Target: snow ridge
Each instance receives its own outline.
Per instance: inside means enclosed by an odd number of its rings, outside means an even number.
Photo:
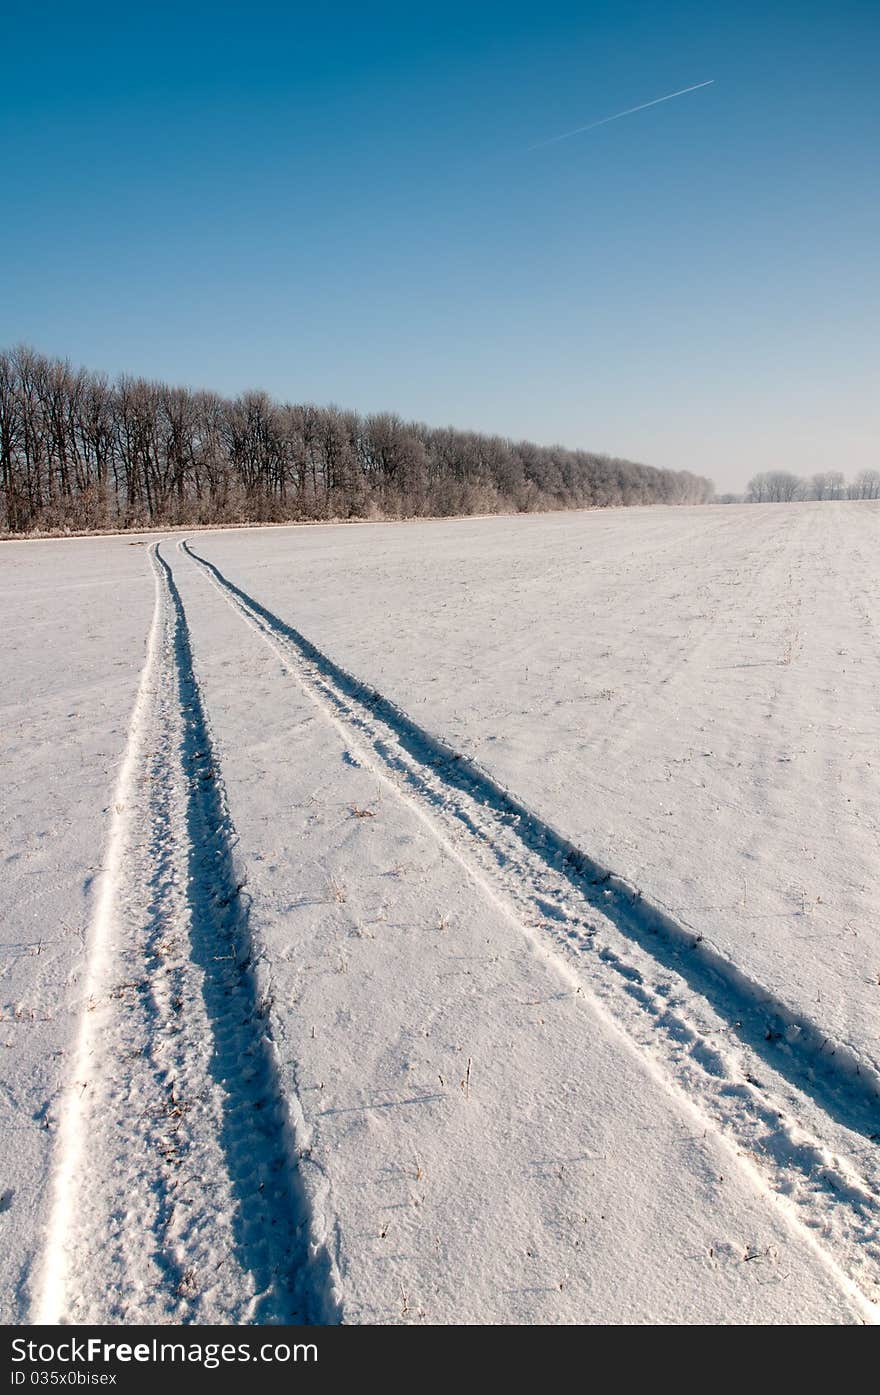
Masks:
[[[131,799],[137,764],[142,757],[150,692],[155,684],[163,609],[161,581],[156,571],[154,607],[145,660],[132,713],[126,749],[116,783],[108,842],[95,908],[87,938],[88,954],[84,1000],[70,1084],[61,1108],[54,1171],[51,1186],[52,1199],[42,1262],[33,1297],[33,1320],[38,1323],[56,1323],[61,1320],[68,1277],[65,1244],[70,1212],[73,1206],[75,1182],[84,1164],[85,1126],[83,1101],[91,1058],[97,1047],[95,1021],[89,1010],[99,982],[105,976],[125,843],[129,835]]]
[[[737,1146],[797,1218],[837,1254],[872,1302],[880,1292],[880,1207],[876,1145],[880,1131],[880,1071],[845,1045],[830,1041],[817,1024],[793,1010],[745,974],[705,939],[571,843],[471,760],[417,724],[391,700],[365,685],[183,542],[179,545],[242,616],[273,646],[312,697],[342,729],[360,739],[357,756],[450,836],[460,858],[493,893],[498,886],[521,923],[563,952],[583,984],[665,1069],[671,1078]]]

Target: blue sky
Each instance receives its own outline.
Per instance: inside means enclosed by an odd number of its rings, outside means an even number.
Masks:
[[[523,4],[165,5],[7,6],[0,66],[3,188],[0,228],[0,345],[24,341],[80,364],[234,391],[258,385],[287,400],[313,400],[600,450],[711,474],[721,489],[739,489],[757,468],[856,469],[877,465],[880,202],[880,11],[875,3],[695,3]],[[709,78],[714,85],[547,147],[528,148],[548,137]]]

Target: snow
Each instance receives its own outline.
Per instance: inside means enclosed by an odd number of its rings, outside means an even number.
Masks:
[[[0,1053],[0,1194],[6,1200],[0,1218],[0,1310],[8,1320],[23,1310],[25,1285],[37,1259],[42,1229],[47,1224],[55,1106],[68,1074],[69,1055],[82,1012],[81,983],[86,961],[85,944],[107,835],[115,776],[126,749],[129,722],[144,659],[153,603],[153,587],[142,546],[76,542],[7,544],[0,548],[0,587],[4,654],[0,695],[3,789],[0,836],[2,851]]]
[[[2,1030],[2,1310],[7,1320],[457,1322],[871,1322],[880,1274],[876,1153],[877,825],[876,508],[825,504],[721,509],[650,509],[535,517],[221,533],[161,542],[158,559],[127,538],[7,545],[0,552],[7,657],[3,696],[7,813]]]
[[[202,551],[264,605],[295,622],[314,644],[481,764],[596,860],[621,873],[799,1010],[817,1013],[827,1031],[878,1066],[877,836],[880,831],[880,635],[875,596],[880,588],[880,509],[869,503],[628,510],[395,527],[263,534],[258,547],[237,533],[213,538]]]

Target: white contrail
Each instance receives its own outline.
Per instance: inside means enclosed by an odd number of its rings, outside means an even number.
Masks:
[[[671,99],[713,84],[715,79],[705,81],[622,111],[575,129],[536,143],[528,147],[529,150],[535,150],[596,128]]]

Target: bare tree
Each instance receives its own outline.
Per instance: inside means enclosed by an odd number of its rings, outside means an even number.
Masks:
[[[860,472],[853,483],[855,489],[851,497],[863,499],[873,499],[880,498],[880,471],[868,469]]]
[[[756,475],[748,483],[748,497],[750,502],[790,502],[806,497],[807,488],[805,482],[792,473],[784,471],[771,471]]]
[[[810,481],[810,497],[816,500],[822,500],[829,497],[829,477],[827,472],[814,473]]]
[[[843,499],[846,495],[846,487],[845,478],[842,472],[838,471],[830,471],[827,476],[828,482],[828,498],[834,500]]]
[[[686,471],[662,470],[621,459],[410,422],[388,412],[365,417],[337,408],[275,403],[263,391],[247,391],[231,402],[215,394],[122,376],[115,383],[22,347],[0,355],[0,525],[8,531],[154,524],[385,515],[389,517],[649,503],[695,503],[712,498],[711,481]]]

